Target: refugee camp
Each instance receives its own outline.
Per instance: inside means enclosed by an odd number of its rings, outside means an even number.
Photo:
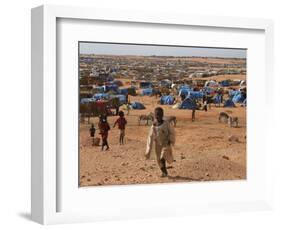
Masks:
[[[79,42],[79,104],[78,108],[79,122],[79,187],[90,186],[146,184],[182,182],[197,182],[239,180],[246,180],[247,114],[247,61],[246,56],[247,50],[234,48],[185,47],[151,45],[119,44],[86,42]]]

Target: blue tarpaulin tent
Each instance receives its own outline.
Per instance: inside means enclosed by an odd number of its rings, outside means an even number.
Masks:
[[[151,88],[152,87],[152,83],[150,82],[140,82],[139,84],[140,88]]]
[[[188,85],[180,85],[179,88],[179,90],[184,89],[190,89],[191,91],[191,87]]]
[[[230,86],[230,84],[229,80],[224,80],[220,82],[220,84],[222,87],[226,87]]]
[[[123,95],[127,95],[128,93],[128,88],[122,88],[118,90],[118,93]]]
[[[173,96],[169,95],[167,96],[162,96],[160,99],[160,104],[163,104],[161,105],[166,104],[170,105],[174,104],[175,98]]]
[[[133,110],[134,109],[145,109],[145,107],[142,103],[138,102],[132,102],[131,106]]]
[[[243,103],[246,98],[245,95],[240,92],[240,94],[238,94],[232,98],[232,101],[235,103]]]
[[[231,90],[233,91],[229,91],[229,95],[231,99],[232,97],[232,101],[235,103],[243,103],[246,98],[246,96],[243,92],[236,90]]]
[[[215,104],[219,104],[222,103],[222,95],[218,94],[217,93],[214,97],[214,102]]]
[[[192,99],[198,99],[203,98],[203,94],[205,93],[198,91],[190,91],[188,95],[186,96]]]
[[[146,88],[142,90],[141,95],[143,95],[144,96],[145,95],[149,95],[150,97],[153,93],[153,89],[151,88]]]
[[[114,84],[110,84],[112,85],[105,85],[104,87],[105,91],[104,89],[105,92],[111,91],[113,91],[117,92],[118,90],[118,85]]]
[[[179,94],[180,96],[185,95],[183,96],[188,97],[194,99],[198,99],[203,98],[204,93],[200,91],[193,91],[189,89],[181,89]]]
[[[106,99],[110,98],[109,97],[109,95],[105,93],[97,93],[99,94],[94,94],[93,98],[97,100]]]
[[[179,105],[179,109],[188,109],[193,110],[197,108],[197,106],[195,102],[195,101],[190,98],[187,98]]]
[[[185,95],[186,97],[191,90],[192,92],[192,89],[188,88],[183,88],[179,89],[179,96]]]
[[[234,102],[230,99],[226,100],[224,103],[224,107],[235,107],[235,106]]]
[[[230,98],[232,98],[237,95],[240,94],[240,91],[236,90],[230,90],[229,93]]]
[[[81,104],[85,104],[96,101],[95,98],[82,98],[80,101]]]

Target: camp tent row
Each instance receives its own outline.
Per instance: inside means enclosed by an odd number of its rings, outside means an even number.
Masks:
[[[133,87],[123,88],[119,88],[119,86],[115,84],[113,84],[111,85],[97,86],[93,87],[93,92],[96,93],[104,93],[111,92],[116,94],[120,94],[127,95],[127,94],[134,95],[136,94],[136,89]]]

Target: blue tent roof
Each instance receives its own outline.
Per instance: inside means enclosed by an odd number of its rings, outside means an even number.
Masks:
[[[120,94],[127,95],[128,93],[128,88],[122,88],[118,90],[119,95]]]
[[[192,110],[197,108],[195,101],[190,98],[187,98],[180,104],[179,109],[188,109]]]
[[[152,83],[150,82],[140,82],[139,84],[140,88],[150,88],[152,85]]]
[[[216,104],[220,104],[221,102],[222,95],[216,94],[214,98],[214,103]]]
[[[166,104],[170,105],[174,104],[175,98],[173,96],[167,95],[169,96],[162,96],[160,99],[160,103],[162,104]]]
[[[153,93],[153,89],[151,88],[145,88],[144,90],[143,88],[141,95],[152,95]]]
[[[85,104],[96,101],[95,98],[82,98],[80,101],[81,104]]]
[[[229,99],[225,101],[224,106],[225,107],[235,107],[235,106],[234,102],[230,99]]]
[[[181,88],[179,91],[179,95],[181,96],[182,95],[186,95],[184,96],[188,95],[189,92],[193,90],[189,88]]]
[[[192,99],[198,99],[203,98],[203,94],[205,93],[198,91],[190,91],[188,97],[190,97]]]
[[[93,98],[97,100],[106,99],[110,98],[109,97],[109,95],[105,93],[97,93],[99,94],[94,94]]]
[[[132,102],[131,106],[133,110],[134,109],[145,109],[145,107],[142,103],[138,102]]]
[[[188,85],[180,85],[179,88],[179,90],[184,89],[190,89],[191,91],[191,87]]]
[[[198,99],[203,98],[203,95],[204,93],[200,91],[193,91],[189,88],[183,88],[181,89],[180,89],[179,93],[180,97],[181,95],[185,95],[187,97],[194,99]]]
[[[226,87],[230,86],[230,84],[229,80],[224,80],[220,82],[221,86]]]
[[[114,84],[110,84],[112,85],[105,85],[104,87],[105,91],[104,89],[105,92],[112,91],[116,91],[117,93],[118,89],[118,85]]]
[[[230,98],[232,98],[237,95],[240,94],[240,91],[236,90],[230,90],[229,93]]]
[[[232,101],[235,103],[243,103],[245,99],[245,97],[241,94],[239,94],[235,96],[232,98]]]
[[[243,103],[245,99],[246,99],[245,94],[244,95],[241,91],[235,90],[231,90],[233,91],[229,91],[229,94],[232,99],[233,102],[236,103]]]

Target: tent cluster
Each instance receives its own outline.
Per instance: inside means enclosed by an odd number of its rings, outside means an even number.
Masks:
[[[247,105],[246,100],[246,93],[242,91],[238,90],[230,90],[229,93],[229,99],[224,102],[224,107],[235,107],[235,103],[239,103],[243,106],[246,106]]]
[[[216,84],[218,83],[209,81],[209,84],[205,84],[205,85],[200,91],[196,91],[189,86],[187,85],[183,85],[179,87],[178,88],[179,96],[181,96],[182,100],[181,105],[180,103],[177,107],[181,109],[194,109],[196,106],[196,101],[202,99],[202,97],[204,102],[204,97],[211,97],[212,103],[218,104],[223,103],[223,92],[222,88],[218,88],[216,89],[212,87],[213,85],[211,84]],[[237,103],[241,103],[242,107],[247,105],[246,100],[246,91],[240,90],[230,90],[229,93],[229,99],[225,100],[224,103],[224,107],[235,107],[236,102]],[[227,85],[228,80],[219,83],[221,83],[221,85]]]
[[[127,95],[136,95],[136,90],[134,87],[124,88],[119,88],[119,85],[123,84],[121,83],[123,82],[120,83],[116,80],[111,83],[112,82],[108,82],[103,86],[94,86],[93,89],[93,95],[89,95],[92,97],[88,98],[81,98],[80,103],[83,104],[97,101],[104,100],[109,100],[113,98],[118,98],[120,102],[120,105],[127,103]]]

